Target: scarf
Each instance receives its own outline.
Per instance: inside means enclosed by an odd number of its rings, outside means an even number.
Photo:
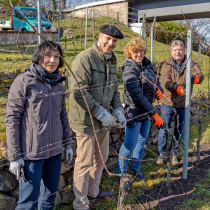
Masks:
[[[45,68],[38,64],[34,64],[35,69],[36,69],[38,74],[44,81],[45,82],[48,84],[52,85],[56,85],[55,84],[63,82],[66,78],[59,75],[59,71],[57,68],[53,73],[49,73]]]
[[[185,56],[184,59],[178,64],[176,60],[175,61],[173,57],[174,65],[174,67],[176,71],[180,74],[182,71],[185,65],[184,60],[185,62]]]

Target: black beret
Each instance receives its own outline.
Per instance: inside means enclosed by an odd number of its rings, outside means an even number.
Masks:
[[[123,39],[124,37],[122,33],[116,26],[112,25],[111,25],[105,24],[107,25],[102,25],[99,29],[99,31],[103,33],[119,39]]]

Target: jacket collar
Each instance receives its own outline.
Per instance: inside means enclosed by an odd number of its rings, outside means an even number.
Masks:
[[[175,67],[174,60],[172,56],[166,61],[166,64],[172,66],[174,69]],[[184,55],[184,64],[182,69],[180,73],[183,72],[186,68],[187,62],[186,55]]]

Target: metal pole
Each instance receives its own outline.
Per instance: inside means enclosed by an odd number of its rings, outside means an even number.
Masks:
[[[198,55],[197,59],[197,63],[199,63],[199,59],[201,50],[201,41],[200,39],[199,44]]]
[[[151,63],[153,63],[153,33],[154,29],[152,25],[151,30]]]
[[[143,15],[142,28],[142,39],[144,39],[145,27],[145,20],[146,14]]]
[[[138,11],[138,23],[141,23],[140,22],[140,11]],[[139,37],[140,39],[141,32],[141,28],[140,24],[139,24],[140,28],[139,29]]]
[[[191,88],[191,77],[192,59],[192,30],[188,30],[187,41],[187,66],[186,81],[185,106],[185,121],[184,140],[184,153],[183,172],[183,179],[187,179],[188,158],[188,154],[189,138],[190,116],[190,106]]]
[[[108,0],[107,1],[107,24],[109,24],[108,17]]]
[[[59,2],[59,14],[58,27],[58,44],[60,41],[60,31],[61,17],[61,4],[60,6],[61,2]]]
[[[116,25],[118,25],[119,17],[119,12],[117,12]]]
[[[38,20],[38,33],[41,34],[41,13],[40,4],[40,0],[37,0],[37,6]],[[41,36],[38,35],[38,44],[41,44]]]
[[[85,49],[87,49],[87,32],[88,18],[88,7],[86,7],[86,22],[85,35]]]
[[[151,35],[150,33],[151,43],[151,63],[153,63],[153,44],[154,30],[154,25],[156,20],[156,16],[155,15],[151,29]]]

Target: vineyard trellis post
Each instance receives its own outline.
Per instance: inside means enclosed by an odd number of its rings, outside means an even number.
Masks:
[[[59,13],[58,26],[58,44],[60,41],[60,32],[61,18],[61,3],[59,0]]]
[[[153,63],[153,35],[154,29],[152,25],[151,30],[151,63]]]
[[[201,39],[199,42],[198,54],[197,58],[197,62],[199,65],[199,59],[201,51]]]
[[[85,49],[87,49],[87,34],[88,20],[88,7],[86,7],[86,20],[85,33]]]
[[[150,33],[151,43],[151,63],[153,63],[153,43],[154,29],[154,25],[156,20],[156,16],[155,15],[151,29],[151,35]]]
[[[41,34],[41,13],[40,4],[40,0],[37,0],[37,5],[38,19],[38,33]],[[41,44],[41,36],[38,36],[38,44]]]
[[[190,118],[190,106],[191,88],[191,77],[192,59],[192,30],[188,30],[187,39],[187,66],[186,81],[185,106],[185,121],[184,140],[184,153],[183,172],[183,179],[187,179],[187,175],[188,159],[188,154],[189,140],[189,136]]]
[[[140,13],[138,11],[138,23],[141,23],[140,22]],[[140,28],[139,26],[139,37],[140,39],[141,32],[141,28],[140,24],[139,24]]]
[[[119,12],[117,12],[116,25],[118,25],[119,19]]]
[[[109,24],[108,15],[108,0],[107,1],[107,24]]]
[[[145,33],[145,23],[146,15],[144,12],[143,17],[142,26],[141,35],[142,41],[144,39]]]

